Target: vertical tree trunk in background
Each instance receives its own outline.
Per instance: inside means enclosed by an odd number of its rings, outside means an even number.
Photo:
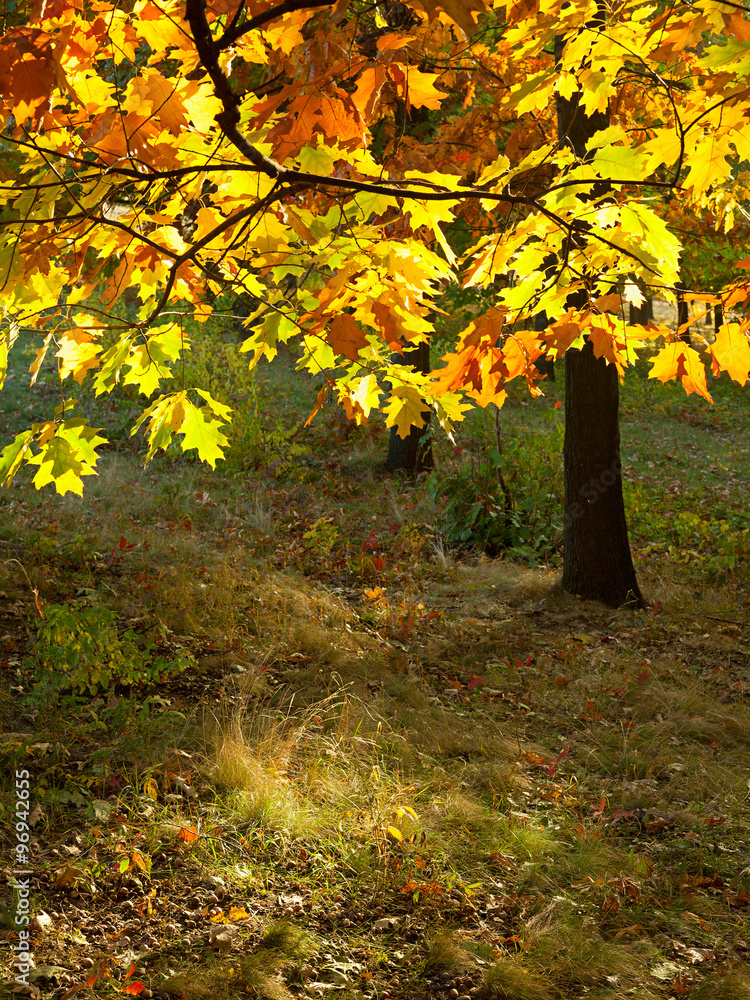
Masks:
[[[566,389],[564,455],[565,477],[564,560],[562,587],[570,593],[618,607],[631,602],[638,606],[644,604],[637,582],[629,545],[622,489],[619,425],[619,377],[615,366],[595,358],[591,341],[580,350],[570,349],[566,354]]]
[[[714,308],[714,330],[715,334],[718,334],[720,328],[723,323],[723,309],[721,304],[716,304]]]
[[[588,340],[582,350],[567,350],[566,357],[565,435],[563,448],[565,509],[563,533],[564,557],[562,587],[568,592],[615,607],[631,602],[638,606],[644,604],[637,582],[630,549],[623,500],[619,440],[619,385],[616,367],[594,357],[592,344]],[[609,113],[598,111],[588,117],[580,106],[580,91],[567,100],[557,96],[558,140],[572,147],[580,158],[586,157],[586,141],[609,125]],[[586,304],[585,292],[569,298],[567,305],[581,307]],[[561,61],[564,41],[559,35],[555,42],[556,60]]]
[[[422,414],[426,425],[420,428],[412,427],[406,439],[399,436],[395,427],[391,427],[388,455],[386,461],[386,469],[391,472],[398,471],[408,471],[414,474],[434,468],[434,462],[430,432],[431,412],[427,407]],[[424,343],[413,347],[404,349],[403,356],[395,355],[394,360],[398,363],[410,365],[423,374],[430,372],[430,352],[429,343]]]
[[[554,362],[548,356],[544,355],[535,361],[535,366],[541,375],[546,377],[549,382],[556,382],[555,375]],[[549,322],[545,312],[536,314],[534,328],[536,332],[542,332],[547,329]]]
[[[653,300],[652,296],[648,295],[646,287],[642,282],[638,282],[638,286],[643,295],[645,300],[642,305],[637,306],[632,303],[629,304],[629,322],[631,325],[640,324],[646,325],[653,317]]]
[[[690,318],[688,304],[684,298],[684,293],[686,287],[681,281],[676,285],[677,299],[677,321],[678,329],[688,323]],[[679,339],[685,343],[690,344],[690,335],[689,328],[687,328],[679,334]]]

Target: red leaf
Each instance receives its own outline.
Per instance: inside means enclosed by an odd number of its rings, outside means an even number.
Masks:
[[[471,691],[478,686],[487,684],[487,680],[475,674],[472,674],[469,682],[467,686],[467,690]]]
[[[550,765],[547,769],[547,776],[553,777],[556,772],[557,766],[560,761],[568,755],[569,751],[569,745],[560,753]]]
[[[133,981],[124,988],[124,992],[127,994],[136,995],[142,992],[145,988],[143,982],[139,981]]]

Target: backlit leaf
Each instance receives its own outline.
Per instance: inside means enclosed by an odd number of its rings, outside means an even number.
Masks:
[[[748,339],[748,332],[745,324],[729,323],[721,326],[718,331],[714,342],[710,347],[713,363],[714,373],[718,374],[722,370],[727,371],[730,377],[741,385],[745,385],[750,377],[750,343]]]
[[[658,378],[662,383],[675,378],[679,378],[687,394],[694,392],[713,402],[707,388],[705,367],[698,353],[688,345],[680,341],[675,341],[661,349],[651,362],[652,368],[649,374],[649,378]]]

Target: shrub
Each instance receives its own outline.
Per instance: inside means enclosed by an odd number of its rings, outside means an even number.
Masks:
[[[37,631],[37,641],[34,649],[32,701],[39,703],[54,703],[62,694],[95,695],[109,691],[114,685],[131,686],[158,682],[164,675],[184,670],[194,662],[190,652],[180,650],[177,659],[171,660],[153,655],[153,641],[141,638],[131,628],[119,634],[115,612],[102,607],[88,607],[79,603],[65,605],[47,605],[45,609],[46,618]]]

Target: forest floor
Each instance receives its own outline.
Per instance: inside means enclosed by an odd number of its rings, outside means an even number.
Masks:
[[[134,994],[202,1000],[215,997],[542,1000],[689,997],[693,1000],[750,999],[750,715],[749,514],[750,424],[744,392],[724,379],[713,382],[714,406],[648,380],[640,366],[622,389],[623,453],[633,552],[647,611],[610,610],[560,591],[561,384],[537,401],[516,393],[499,414],[502,459],[517,511],[510,559],[449,545],[446,537],[466,519],[466,482],[488,492],[487,463],[498,442],[493,417],[480,414],[437,448],[438,479],[410,483],[381,471],[388,438],[381,425],[355,430],[333,413],[301,428],[317,388],[293,377],[288,359],[236,388],[241,417],[229,460],[214,473],[185,458],[161,457],[144,470],[125,432],[136,400],[118,405],[84,400],[114,443],[81,497],[39,494],[19,476],[0,505],[0,748],[4,761],[2,845],[5,996],[13,990],[14,918],[22,912],[10,884],[19,867],[32,871],[29,915],[34,968],[12,994],[60,998]],[[15,371],[3,399],[4,425],[14,430],[50,403],[44,382],[30,403]],[[17,812],[14,773],[29,771],[29,810]],[[15,855],[18,817],[32,828],[28,852]],[[66,676],[94,694],[61,688]]]

